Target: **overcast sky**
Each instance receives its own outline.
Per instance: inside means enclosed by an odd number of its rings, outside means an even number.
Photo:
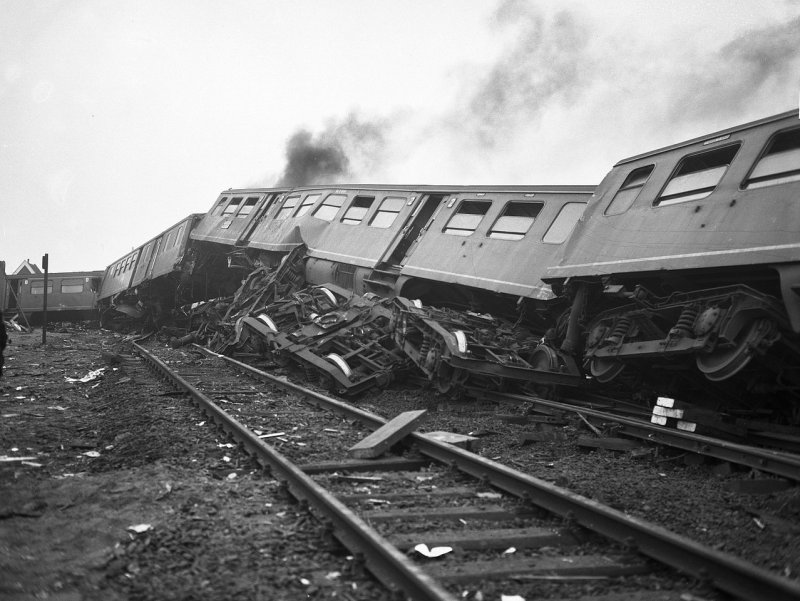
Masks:
[[[521,0],[290,0],[0,0],[0,257],[9,273],[26,257],[37,264],[48,251],[51,271],[100,269],[190,213],[207,211],[220,191],[231,187],[268,186],[305,178],[341,182],[429,184],[596,184],[620,158],[797,107],[800,90],[800,3],[796,0],[538,2]],[[335,152],[330,173],[315,173],[292,163],[310,152]]]

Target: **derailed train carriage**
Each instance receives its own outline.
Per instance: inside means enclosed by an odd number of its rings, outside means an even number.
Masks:
[[[571,358],[560,356],[557,349],[539,344],[560,302],[540,277],[578,219],[593,189],[587,186],[468,186],[360,186],[335,187],[313,186],[284,191],[230,190],[222,194],[192,235],[194,239],[238,248],[238,260],[247,264],[276,265],[290,251],[301,245],[305,247],[304,281],[313,285],[334,285],[358,294],[383,298],[410,297],[418,304],[394,304],[395,341],[442,392],[471,380],[496,389],[508,380],[557,384],[580,379],[577,368],[566,374],[565,365]],[[363,362],[366,343],[341,355],[325,356],[352,381],[350,361]],[[473,314],[469,319],[431,313],[430,305]],[[486,313],[518,322],[517,328],[499,328]],[[274,316],[263,308],[261,317],[271,325]]]
[[[392,306],[392,335],[398,345],[442,392],[471,381],[485,387],[502,387],[510,381],[544,385],[579,384],[588,380],[686,396],[706,388],[709,381],[727,398],[761,393],[770,399],[797,396],[800,359],[800,213],[797,209],[800,174],[800,135],[795,113],[786,113],[620,161],[598,187],[560,187],[312,186],[300,188],[227,190],[220,195],[209,212],[193,227],[187,249],[203,258],[188,271],[218,285],[214,294],[229,293],[252,268],[276,269],[290,252],[302,247],[306,255],[297,279],[320,287],[329,283],[358,295],[397,299]],[[274,321],[265,312],[266,304],[246,309],[251,326],[261,314],[261,335],[274,340]],[[347,371],[347,361],[330,360]]]
[[[760,399],[797,413],[800,379],[800,128],[796,110],[619,161],[603,180],[557,261],[548,269],[544,279],[560,293],[570,296],[572,305],[569,329],[560,350],[576,355],[594,380],[636,387],[648,381],[660,391],[699,399],[698,391],[717,391],[729,407],[739,398]]]

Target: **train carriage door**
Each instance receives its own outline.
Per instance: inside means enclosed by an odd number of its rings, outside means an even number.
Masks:
[[[257,213],[251,221],[248,228],[243,231],[237,243],[245,245],[254,231],[264,220],[268,211],[273,205],[276,200],[281,197],[281,193],[273,193],[268,194],[261,207],[259,208]]]
[[[400,239],[386,261],[389,265],[402,265],[415,248],[419,240],[433,221],[438,209],[443,203],[447,196],[442,194],[430,194],[423,197],[410,216],[400,235]]]

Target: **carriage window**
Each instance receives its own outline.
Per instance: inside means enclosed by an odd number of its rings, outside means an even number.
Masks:
[[[800,181],[800,129],[782,132],[775,136],[769,144],[765,153],[757,163],[751,173],[744,187],[750,189],[797,181]]]
[[[346,195],[342,194],[329,194],[326,198],[313,214],[314,217],[328,221],[333,221],[333,220],[346,199]]]
[[[248,197],[237,214],[237,218],[243,218],[250,214],[253,210],[258,201],[258,197]]]
[[[532,225],[540,212],[544,203],[536,202],[511,201],[506,206],[501,214],[487,234],[491,238],[510,240],[519,240],[525,235]]]
[[[582,214],[586,205],[583,203],[567,203],[562,207],[557,216],[546,232],[542,240],[546,243],[559,244],[564,242],[569,236]]]
[[[224,197],[219,200],[219,201],[215,208],[216,213],[220,216],[223,212],[224,208],[223,208],[228,199],[228,197]]]
[[[711,194],[721,179],[739,149],[739,144],[730,146],[686,157],[681,162],[677,170],[654,204],[656,206],[665,206],[705,198]]]
[[[31,286],[31,295],[44,295],[44,280],[39,280],[37,281],[32,281]],[[47,293],[50,294],[53,292],[53,286],[52,282],[48,282]]]
[[[626,212],[632,205],[638,196],[642,188],[648,179],[654,168],[654,164],[635,169],[627,176],[622,185],[607,207],[604,212],[605,215],[617,215]]]
[[[62,280],[60,288],[61,292],[66,294],[79,293],[83,292],[83,279],[72,279],[70,280]]]
[[[303,200],[294,216],[299,217],[307,213],[316,202],[321,195],[322,194],[308,194]]]
[[[184,227],[182,224],[179,229],[177,231],[174,242],[173,241],[173,246],[177,246],[181,238],[183,233]]]
[[[163,248],[166,250],[172,247],[173,236],[175,232],[173,231],[168,234],[165,241]]]
[[[443,229],[444,233],[460,236],[469,236],[475,231],[491,205],[491,201],[463,201],[456,212],[450,219]]]
[[[279,220],[287,219],[297,205],[300,196],[298,195],[287,197],[280,209],[276,213],[274,219]]]
[[[385,228],[389,228],[393,223],[400,212],[406,203],[406,197],[385,197],[381,204],[369,223],[370,227]]]
[[[361,223],[366,215],[373,202],[375,197],[360,196],[356,196],[342,218],[342,223],[354,225]]]
[[[244,197],[234,197],[226,207],[223,211],[222,215],[229,215],[235,213],[240,204]]]

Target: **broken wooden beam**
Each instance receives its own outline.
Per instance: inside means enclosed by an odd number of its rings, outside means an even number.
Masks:
[[[385,424],[348,450],[348,454],[359,459],[367,459],[377,457],[384,453],[392,446],[414,430],[417,424],[427,412],[427,410],[403,412]]]

